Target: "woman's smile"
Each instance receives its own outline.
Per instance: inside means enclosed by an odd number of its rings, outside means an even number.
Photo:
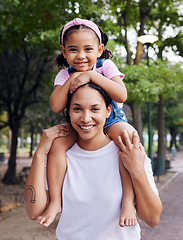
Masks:
[[[78,133],[79,140],[82,144],[83,140],[85,140],[93,142],[99,143],[104,136],[103,129],[107,115],[110,111],[110,108],[107,108],[105,102],[103,98],[99,93],[98,91],[89,87],[85,86],[78,89],[77,90],[74,94],[72,98],[69,112],[71,123],[74,128]]]
[[[93,125],[85,126],[83,125],[78,125],[84,130],[90,130],[95,126]]]

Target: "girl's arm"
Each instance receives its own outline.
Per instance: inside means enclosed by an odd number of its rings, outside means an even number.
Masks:
[[[70,85],[71,81],[77,77],[77,76],[81,74],[80,72],[76,72],[71,75],[71,77],[62,85],[56,85],[50,97],[50,98],[49,102],[51,107],[53,111],[54,112],[58,113],[64,110],[66,106],[67,102],[67,98],[70,87]]]
[[[129,172],[131,176],[132,181],[135,194],[136,204],[137,213],[140,219],[147,224],[152,227],[156,226],[159,222],[160,217],[162,210],[162,204],[159,198],[153,191],[148,180],[146,172],[144,168],[144,163],[146,156],[144,149],[140,144],[139,138],[136,132],[134,132],[133,137],[131,142],[126,131],[124,131],[123,142],[119,137],[119,145],[121,149],[119,152],[120,157],[124,165]]]
[[[77,87],[86,83],[90,81],[98,85],[105,90],[114,101],[121,103],[125,102],[127,98],[127,91],[125,86],[120,76],[116,76],[109,79],[104,76],[103,75],[92,70],[90,71],[89,71],[82,73],[71,81],[70,84],[70,91],[73,92]]]
[[[29,175],[27,179],[24,191],[24,203],[26,211],[29,217],[34,220],[35,219],[43,213],[46,209],[48,205],[49,201],[49,196],[45,186],[45,159],[51,147],[52,143],[55,138],[61,137],[67,135],[67,131],[64,126],[65,125],[58,125],[43,131],[43,135],[42,136],[39,144],[35,152],[32,163]]]

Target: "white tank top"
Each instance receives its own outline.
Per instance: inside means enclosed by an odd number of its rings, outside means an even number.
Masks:
[[[119,219],[121,210],[122,190],[121,178],[119,171],[118,149],[112,140],[111,142],[99,150],[93,151],[88,151],[81,149],[76,143],[72,148],[67,151],[68,166],[63,186],[62,198],[63,206],[62,213],[57,228],[56,233],[59,240],[140,240],[140,228],[137,223],[135,226],[122,228],[119,225]]]

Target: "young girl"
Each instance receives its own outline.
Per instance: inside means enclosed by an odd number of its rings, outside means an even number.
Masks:
[[[123,82],[124,74],[121,73],[113,62],[109,59],[112,54],[109,49],[104,49],[107,43],[108,39],[107,35],[94,23],[90,21],[76,18],[65,25],[61,32],[60,37],[61,49],[62,53],[57,58],[57,64],[61,70],[56,77],[54,90],[50,98],[50,104],[54,112],[60,112],[65,109],[67,101],[68,92],[73,92],[79,86],[91,81],[98,85],[106,91],[112,99],[112,110],[110,115],[105,122],[104,131],[117,144],[118,136],[123,136],[123,131],[126,130],[131,138],[135,128],[128,124],[124,113],[122,109],[122,103],[127,99],[127,91]],[[66,152],[77,140],[77,135],[70,125],[65,125],[65,137],[57,138],[54,142],[48,156],[48,181],[50,200],[48,208],[42,215],[37,218],[38,223],[42,225],[47,228],[54,219],[56,214],[61,212],[61,192],[67,165]],[[122,178],[123,194],[121,215],[119,221],[120,227],[136,225],[136,218],[134,206],[134,194],[130,176],[129,175],[127,170],[120,166],[122,164],[119,160],[119,166]],[[93,126],[83,124],[82,129],[89,133]],[[87,119],[82,119],[85,123],[90,120],[86,118]]]

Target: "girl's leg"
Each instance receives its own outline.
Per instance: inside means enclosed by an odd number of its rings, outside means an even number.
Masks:
[[[69,134],[65,137],[58,138],[54,140],[53,144],[49,153],[47,163],[47,176],[49,192],[50,200],[49,205],[45,212],[40,216],[37,218],[37,222],[45,227],[48,227],[53,221],[56,215],[61,212],[62,201],[61,197],[62,187],[66,171],[67,164],[66,151],[67,150],[75,143],[77,139],[77,135],[74,129],[68,124],[67,127],[69,131]]]
[[[134,193],[130,175],[124,166],[122,162],[123,161],[119,161],[119,166],[122,182],[123,191],[122,204],[122,208],[120,217],[119,222],[120,227],[136,225],[137,221],[135,212],[134,201]],[[116,144],[116,146],[118,142],[117,139],[120,135],[123,139],[123,132],[125,129],[128,133],[130,137],[131,140],[132,136],[132,135],[135,130],[131,125],[125,122],[118,122],[108,127],[105,131],[108,135]]]

